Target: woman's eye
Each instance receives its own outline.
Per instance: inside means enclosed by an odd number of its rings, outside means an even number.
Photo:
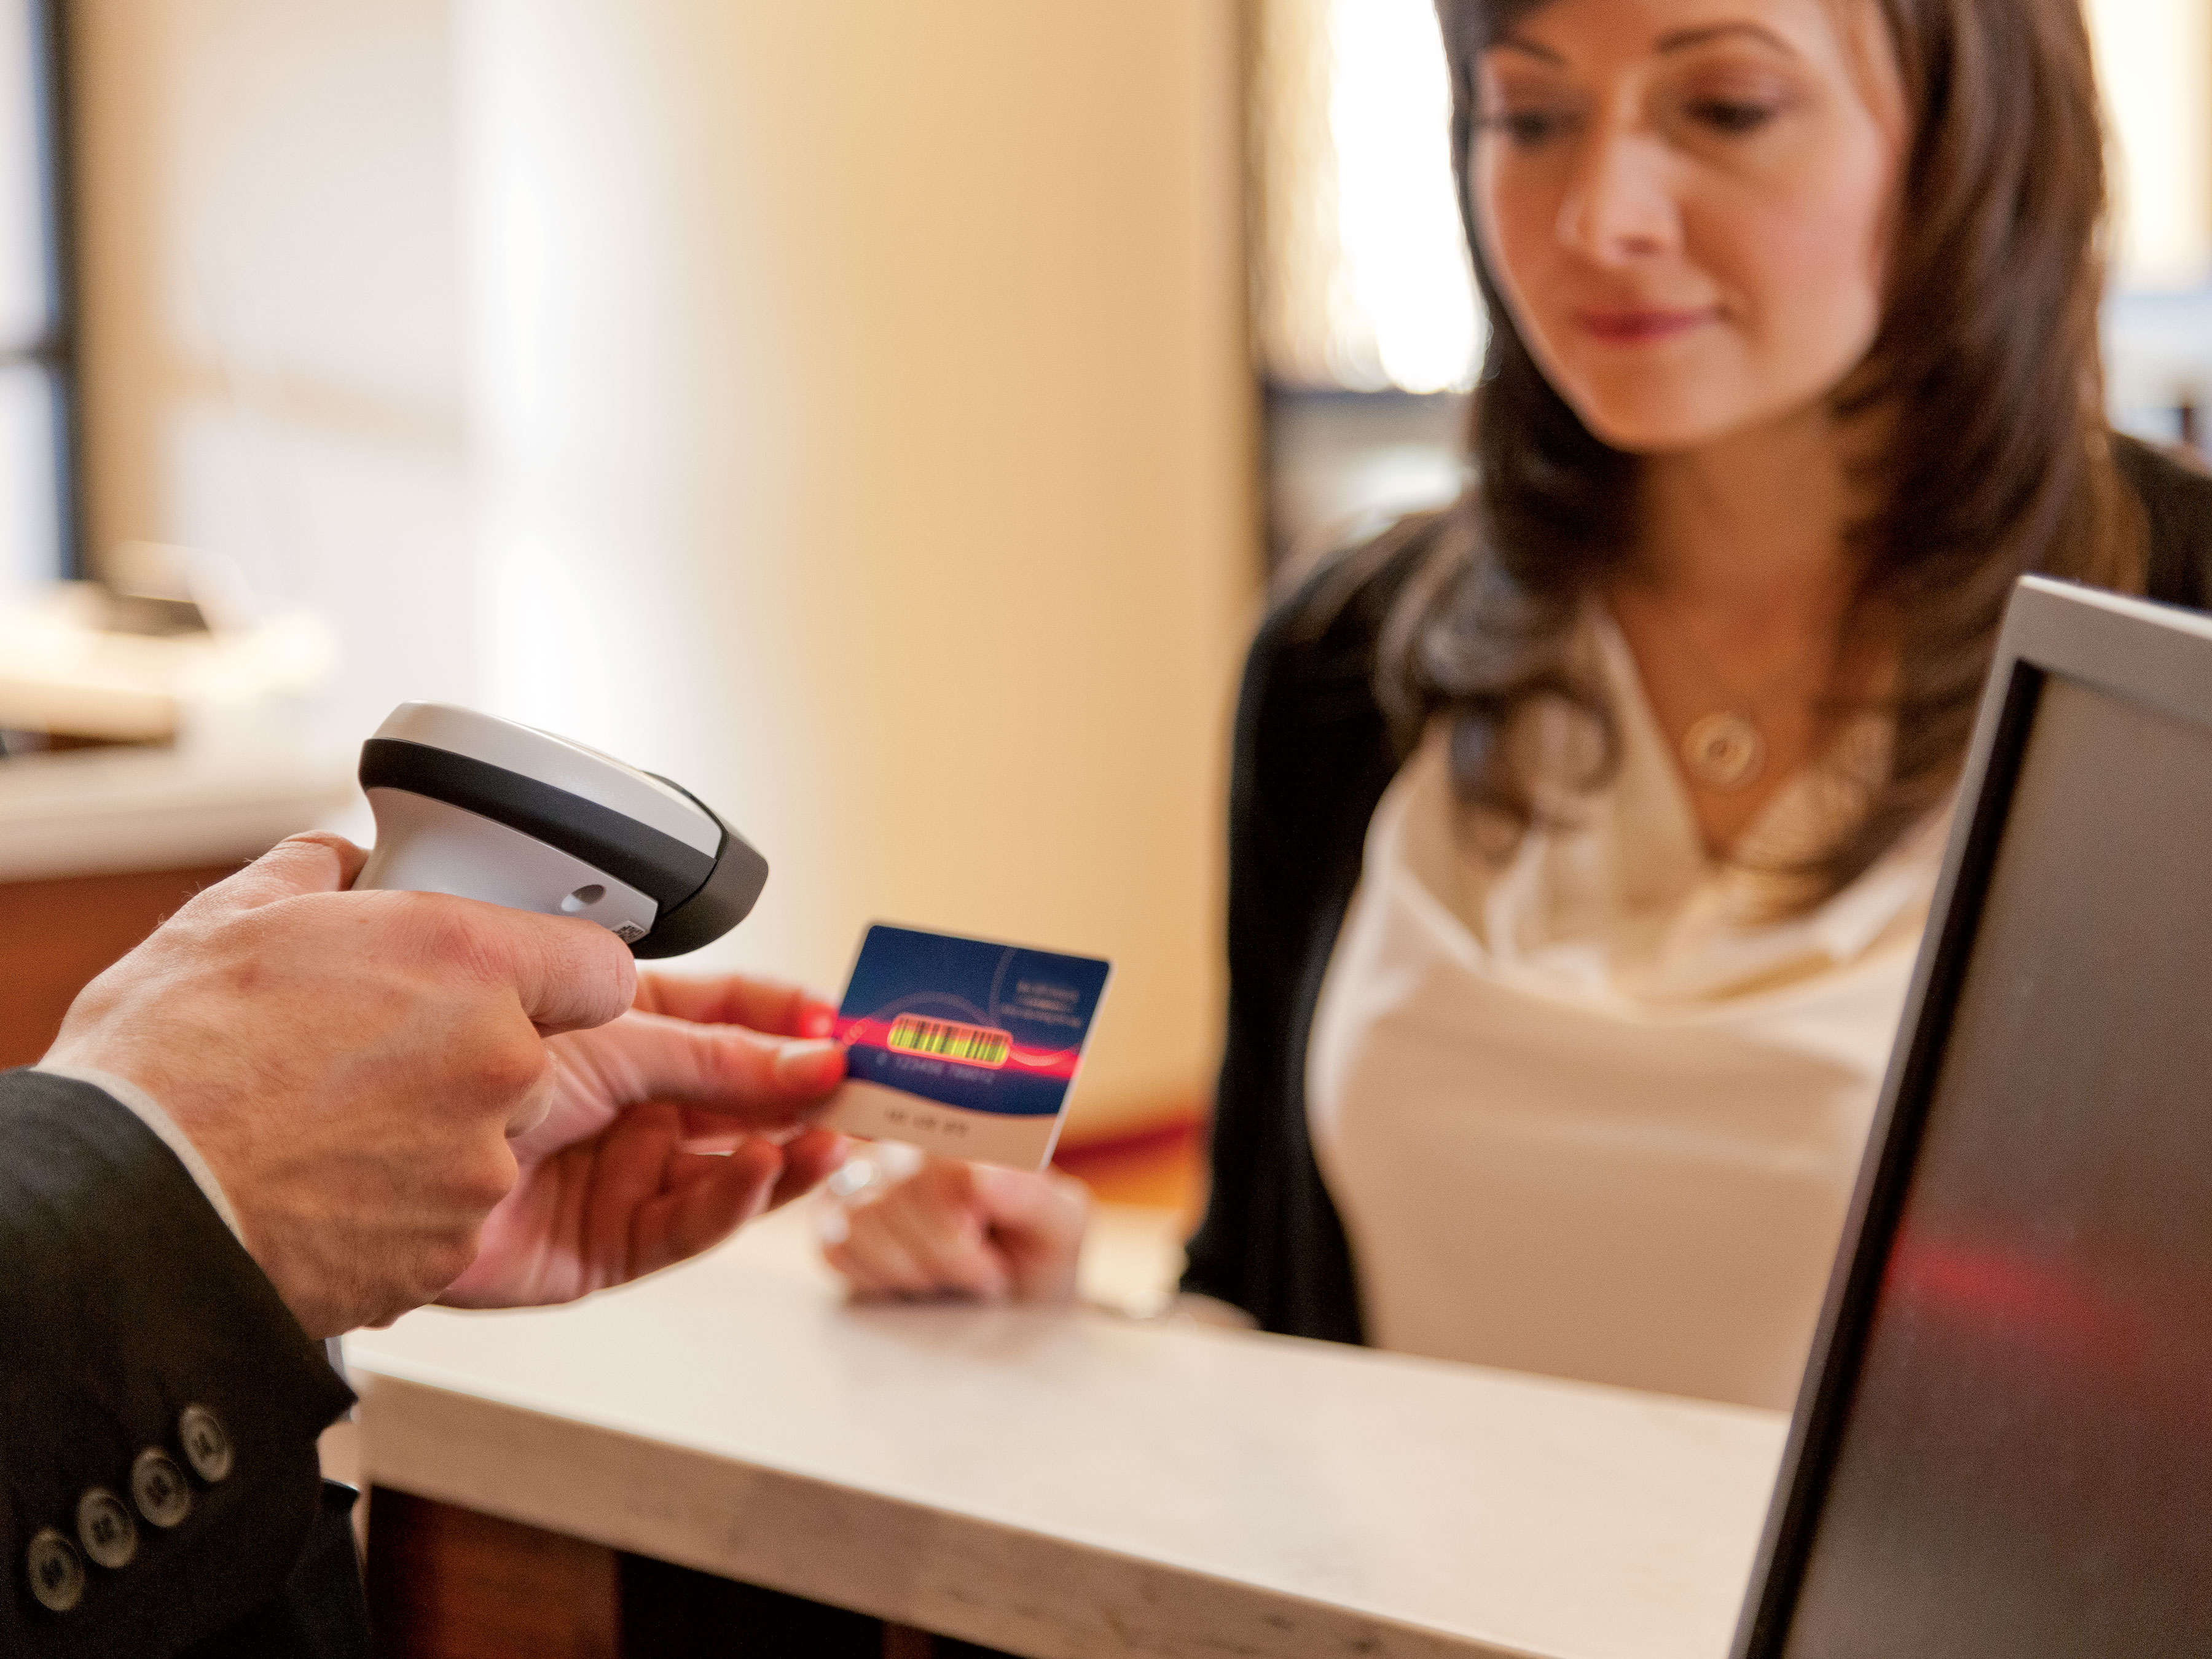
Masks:
[[[1517,148],[1529,149],[1539,148],[1565,131],[1572,118],[1566,112],[1534,108],[1501,111],[1485,117],[1480,125],[1484,131],[1499,134]]]
[[[1693,100],[1686,106],[1690,118],[1713,131],[1729,136],[1743,136],[1755,131],[1772,119],[1778,112],[1773,105],[1764,103],[1715,98]]]

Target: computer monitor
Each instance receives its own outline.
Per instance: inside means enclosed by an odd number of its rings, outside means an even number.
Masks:
[[[2013,597],[1970,755],[1949,849],[1735,1649],[1738,1659],[2042,1659],[2212,1653],[2212,618],[2031,577]]]

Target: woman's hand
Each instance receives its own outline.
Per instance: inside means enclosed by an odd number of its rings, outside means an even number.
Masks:
[[[1076,1292],[1078,1258],[1089,1214],[1089,1193],[1080,1182],[1054,1170],[1034,1174],[932,1157],[907,1179],[861,1192],[843,1212],[844,1234],[824,1247],[829,1264],[848,1280],[855,1295],[866,1298],[959,1297],[984,1300],[1071,1301]]]
[[[568,1301],[679,1262],[724,1240],[741,1224],[817,1185],[844,1157],[842,1137],[803,1127],[843,1078],[842,1051],[827,1038],[834,1011],[794,988],[741,978],[690,981],[641,975],[634,1008],[609,1025],[548,1039],[544,1118],[511,1143],[519,1173],[514,1188],[485,1222],[475,1261],[440,1299],[457,1307],[527,1306]]]

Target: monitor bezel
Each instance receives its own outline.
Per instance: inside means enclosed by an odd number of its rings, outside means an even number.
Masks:
[[[2212,726],[2212,619],[2201,613],[2033,575],[2016,584],[1993,659],[1961,779],[1959,803],[1907,999],[1844,1231],[1733,1647],[1731,1659],[1781,1659],[1848,1418],[1899,1217],[1905,1200],[1958,998],[1979,931],[1984,897],[2043,687],[2053,675]]]

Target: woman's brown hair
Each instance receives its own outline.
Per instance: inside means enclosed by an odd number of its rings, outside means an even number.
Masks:
[[[2097,331],[2106,193],[2102,131],[2087,33],[2076,0],[1860,0],[1878,8],[1903,78],[1910,123],[1881,324],[1868,357],[1833,396],[1841,413],[1881,409],[1890,436],[1867,482],[1876,507],[1850,532],[1863,571],[1857,613],[1895,618],[1899,650],[1891,771],[1854,825],[1807,874],[1806,905],[1841,889],[1948,794],[1960,769],[2007,595],[2018,574],[2037,570],[2129,590],[2142,586],[2142,513],[2115,468],[2105,415]],[[1398,532],[1427,544],[1385,629],[1378,686],[1404,743],[1439,716],[1449,722],[1452,768],[1462,799],[1525,828],[1537,811],[1510,741],[1520,717],[1547,699],[1587,709],[1614,748],[1610,710],[1574,671],[1568,648],[1583,600],[1633,553],[1636,459],[1595,438],[1545,378],[1514,327],[1476,237],[1468,165],[1478,118],[1476,56],[1544,0],[1437,0],[1454,85],[1453,138],[1462,209],[1492,330],[1470,417],[1475,483],[1455,507]]]

